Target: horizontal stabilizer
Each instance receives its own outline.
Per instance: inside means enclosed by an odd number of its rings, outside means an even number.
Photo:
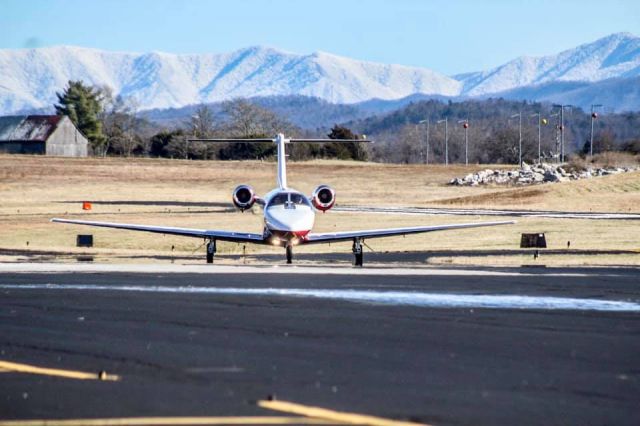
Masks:
[[[201,138],[197,139],[188,139],[189,142],[203,142],[226,143],[261,143],[270,142],[275,143],[277,139],[259,138],[252,139],[220,138]],[[313,139],[293,138],[291,139],[286,139],[285,142],[300,143],[351,143],[355,142],[362,143],[373,143],[373,140],[363,139]]]
[[[291,142],[306,143],[343,143],[351,143],[355,142],[362,143],[373,143],[373,140],[363,139],[291,139]]]
[[[239,138],[241,139],[231,138],[198,138],[196,139],[186,139],[190,142],[216,142],[225,143],[229,142],[246,143],[260,143],[271,142],[271,143],[275,142],[275,139],[265,138],[245,139]]]

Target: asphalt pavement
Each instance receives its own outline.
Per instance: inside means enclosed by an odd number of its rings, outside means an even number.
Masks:
[[[43,374],[0,371],[0,419],[65,419],[158,416],[273,416],[255,402],[267,398],[361,414],[440,425],[538,424],[640,425],[640,308],[640,269],[506,269],[494,274],[469,271],[394,275],[384,269],[375,273],[323,273],[322,269],[289,273],[286,269],[216,273],[215,267],[209,273],[133,272],[86,272],[0,273],[0,360],[65,370],[108,373],[119,376],[120,380],[80,380]],[[446,300],[465,295],[464,305],[415,305],[392,298],[390,293]],[[621,310],[597,309],[588,304],[558,309],[553,300],[577,300],[628,304]],[[541,305],[482,305],[485,296],[506,296],[526,301],[543,300]],[[370,295],[385,294],[387,299],[349,299],[350,290]],[[314,290],[314,294],[292,293],[291,289]]]

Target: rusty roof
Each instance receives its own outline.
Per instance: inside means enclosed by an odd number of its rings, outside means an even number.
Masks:
[[[55,130],[63,117],[55,115],[23,115],[21,116],[8,116],[0,117],[0,141],[20,141],[45,142]]]

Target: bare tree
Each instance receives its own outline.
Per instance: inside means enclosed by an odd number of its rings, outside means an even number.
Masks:
[[[259,136],[271,136],[277,133],[289,133],[294,127],[287,121],[281,118],[276,114],[271,111],[251,103],[243,99],[238,99],[224,103],[223,110],[228,117],[227,124],[225,130],[238,137],[249,138]]]
[[[386,148],[382,154],[387,157],[388,161],[408,164],[421,162],[421,156],[420,135],[418,130],[415,125],[409,124],[403,126],[397,134],[391,135],[389,140],[386,144]]]
[[[106,136],[107,140],[103,154],[106,155],[107,151],[112,150],[117,152],[125,156],[131,156],[136,148],[141,144],[141,140],[137,134],[137,117],[138,103],[135,99],[118,96],[114,99],[109,91],[105,97],[106,107],[102,117],[103,125],[103,130]]]
[[[189,125],[192,135],[197,138],[204,138],[211,137],[214,131],[215,123],[212,110],[207,105],[201,105],[196,110],[195,114],[191,117]]]

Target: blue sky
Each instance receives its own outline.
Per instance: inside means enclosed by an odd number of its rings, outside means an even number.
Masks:
[[[357,0],[224,0],[0,0],[0,48],[43,47],[53,45],[75,45],[109,50],[143,52],[160,51],[179,53],[226,52],[247,46],[264,45],[304,54],[320,50],[359,59],[424,67],[449,75],[494,67],[521,55],[535,56],[554,53],[617,32],[629,32],[640,36],[640,1],[542,0],[538,1],[508,0],[481,1]]]

